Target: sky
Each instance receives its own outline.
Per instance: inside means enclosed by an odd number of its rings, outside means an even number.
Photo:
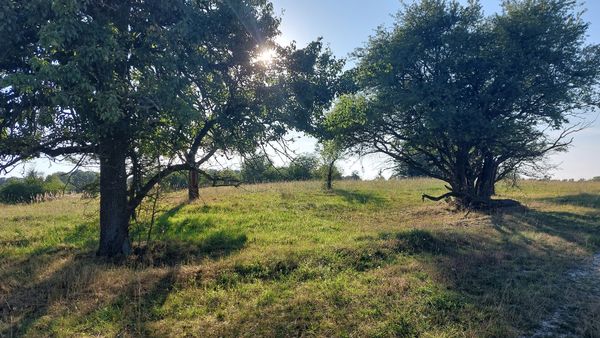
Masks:
[[[389,27],[394,21],[393,15],[402,8],[401,0],[272,0],[276,13],[282,18],[280,42],[286,44],[295,40],[300,47],[321,36],[337,57],[348,57],[351,52],[365,43],[377,27],[383,25]],[[587,129],[577,134],[569,152],[555,155],[550,158],[549,163],[557,167],[549,173],[556,179],[573,178],[589,178],[600,175],[600,120]],[[363,158],[349,157],[339,165],[346,175],[355,170],[365,179],[375,178],[380,170],[385,169],[389,166],[383,156],[372,156]],[[587,9],[584,18],[590,25],[588,40],[593,43],[600,43],[600,1],[596,0],[581,1],[582,7]],[[58,171],[65,171],[69,169],[69,164],[53,164],[46,160],[40,160],[27,164],[27,169],[32,167],[47,174]],[[291,146],[297,154],[314,152],[316,144],[314,139],[295,134],[297,141]],[[491,14],[500,10],[500,0],[482,0],[485,14]],[[14,170],[12,175],[21,175],[24,169]],[[589,116],[590,122],[597,116]],[[389,176],[389,170],[383,173]],[[353,60],[349,59],[351,65]]]

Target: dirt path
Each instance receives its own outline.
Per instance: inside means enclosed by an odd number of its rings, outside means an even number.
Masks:
[[[596,337],[600,332],[600,314],[596,313],[590,313],[590,311],[600,312],[600,253],[597,253],[589,262],[582,266],[569,272],[567,278],[569,283],[564,291],[570,302],[562,305],[558,308],[545,320],[541,323],[539,328],[529,337],[535,338],[550,337],[579,337],[583,336]]]

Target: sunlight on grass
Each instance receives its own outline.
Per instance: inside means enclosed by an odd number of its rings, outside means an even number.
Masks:
[[[518,336],[531,331],[563,298],[564,274],[600,248],[600,183],[523,182],[519,189],[499,186],[500,197],[521,199],[525,208],[499,212],[463,214],[450,211],[443,203],[421,203],[419,194],[444,192],[443,185],[431,179],[381,182],[339,182],[333,192],[322,191],[320,182],[264,184],[234,188],[203,188],[200,201],[186,205],[184,192],[169,194],[162,203],[149,245],[142,257],[133,257],[121,266],[95,259],[94,252],[97,241],[97,201],[70,197],[33,205],[0,206],[0,302],[0,331],[1,335],[58,336],[300,336],[420,336],[439,337],[472,336]],[[148,221],[144,215],[132,229],[133,244],[145,246]],[[592,321],[594,315],[592,310],[581,315],[582,321]],[[597,333],[592,325],[583,326],[581,332]],[[581,309],[594,309],[586,302]]]

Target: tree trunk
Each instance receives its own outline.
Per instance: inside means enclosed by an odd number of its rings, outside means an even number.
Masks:
[[[129,235],[129,218],[130,214],[128,209],[127,194],[126,151],[127,147],[126,142],[114,139],[108,139],[100,143],[100,241],[97,255],[106,257],[125,256],[129,255],[131,251],[131,245]]]
[[[193,201],[198,199],[200,195],[199,192],[199,184],[198,171],[196,170],[191,170],[189,171],[188,180],[188,197],[189,201]]]
[[[328,167],[327,182],[326,181],[327,186],[327,190],[332,190],[333,171],[335,162],[331,162]]]
[[[491,155],[485,158],[483,166],[481,171],[477,179],[476,190],[477,197],[483,200],[487,201],[491,200],[491,196],[495,195],[495,184],[498,165]]]

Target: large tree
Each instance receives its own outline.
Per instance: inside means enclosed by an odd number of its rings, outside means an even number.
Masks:
[[[361,143],[361,151],[384,153],[424,174],[447,182],[450,192],[443,197],[454,197],[461,207],[490,207],[495,183],[527,164],[535,163],[551,151],[564,150],[570,142],[570,134],[576,130],[574,116],[594,110],[597,103],[597,89],[600,67],[599,46],[584,43],[588,26],[581,18],[573,0],[504,0],[502,13],[484,17],[479,1],[470,1],[465,7],[457,1],[423,0],[406,7],[397,17],[397,22],[391,30],[380,29],[365,47],[356,52],[359,61],[356,71],[359,90],[357,94],[343,97],[328,118],[329,124],[355,142]]]
[[[45,0],[15,1],[0,4],[0,134],[0,170],[8,170],[20,161],[38,157],[89,156],[100,163],[100,240],[98,254],[104,256],[126,255],[130,252],[129,221],[147,193],[166,176],[176,171],[193,170],[220,149],[233,149],[231,138],[237,141],[236,149],[247,149],[258,140],[277,138],[294,118],[289,115],[293,109],[269,109],[273,101],[284,100],[286,91],[271,90],[268,85],[246,93],[245,81],[266,80],[265,71],[252,66],[265,46],[273,46],[279,21],[273,14],[272,4],[265,0],[185,0],[163,1],[112,0],[96,1],[70,0]],[[315,70],[314,61],[306,67]],[[317,101],[307,97],[307,104]]]

